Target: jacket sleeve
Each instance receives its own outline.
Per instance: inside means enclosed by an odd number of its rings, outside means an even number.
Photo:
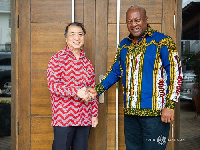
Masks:
[[[161,58],[163,65],[164,68],[167,74],[167,86],[166,101],[165,108],[174,109],[175,107],[175,103],[178,102],[178,99],[180,95],[180,89],[182,81],[182,70],[180,58],[176,49],[175,43],[173,41],[170,37],[166,39],[165,44],[161,49]]]
[[[74,87],[67,86],[61,82],[61,71],[60,60],[56,53],[55,55],[51,57],[49,63],[48,62],[47,73],[47,78],[48,88],[50,92],[57,95],[70,96],[76,97],[77,89]]]
[[[95,88],[97,92],[99,95],[107,90],[114,84],[118,81],[120,80],[121,76],[121,69],[119,57],[120,57],[120,51],[121,49],[119,48],[116,54],[113,65],[111,66],[109,71],[106,74],[100,83],[98,84],[97,85]]]

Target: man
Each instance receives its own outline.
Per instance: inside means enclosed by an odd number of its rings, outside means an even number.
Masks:
[[[111,69],[104,78],[95,88],[98,94],[100,94],[108,89],[121,78],[124,89],[124,130],[125,134],[126,150],[164,150],[166,146],[168,139],[170,124],[174,119],[174,112],[175,104],[178,100],[182,78],[182,73],[180,59],[174,43],[170,37],[152,29],[148,23],[148,19],[146,15],[146,10],[142,7],[135,5],[129,8],[126,13],[126,20],[128,31],[130,32],[129,36],[121,41]],[[86,89],[95,95],[95,90],[91,88]]]
[[[82,24],[77,22],[73,22],[68,25],[65,30],[65,36],[67,45],[64,50],[62,50],[53,55],[48,63],[47,74],[48,87],[51,93],[52,113],[52,125],[54,129],[54,139],[52,147],[53,150],[70,150],[70,146],[72,150],[87,150],[88,144],[88,139],[91,127],[95,127],[98,123],[98,100],[94,97],[89,101],[91,95],[86,93],[86,87],[95,87],[95,78],[94,69],[91,62],[85,57],[85,53],[82,48],[84,41],[84,37],[86,32]]]

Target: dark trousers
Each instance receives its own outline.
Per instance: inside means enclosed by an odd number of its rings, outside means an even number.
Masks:
[[[161,120],[160,116],[158,117],[146,117],[130,115],[124,115],[124,130],[125,134],[126,150],[165,150],[167,142],[168,142],[168,138],[170,126],[170,123],[165,123],[161,122]]]
[[[87,150],[88,146],[88,140],[91,127],[92,126],[81,126],[63,127],[55,127],[54,125],[54,142],[53,140],[52,150],[70,150],[70,146],[71,146],[71,150]]]

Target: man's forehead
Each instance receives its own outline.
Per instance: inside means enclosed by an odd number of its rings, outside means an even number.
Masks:
[[[139,11],[131,11],[126,14],[126,19],[141,19],[145,17],[144,15],[145,14]]]
[[[68,32],[80,33],[84,32],[83,31],[81,27],[77,26],[70,26],[68,30],[70,31]]]
[[[83,33],[83,31],[68,31],[71,33]]]

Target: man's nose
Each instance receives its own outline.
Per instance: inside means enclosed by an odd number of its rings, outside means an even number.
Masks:
[[[136,21],[132,21],[132,24],[130,25],[134,26],[138,25],[138,22]]]
[[[79,35],[77,34],[75,34],[74,37],[75,40],[79,40]]]

